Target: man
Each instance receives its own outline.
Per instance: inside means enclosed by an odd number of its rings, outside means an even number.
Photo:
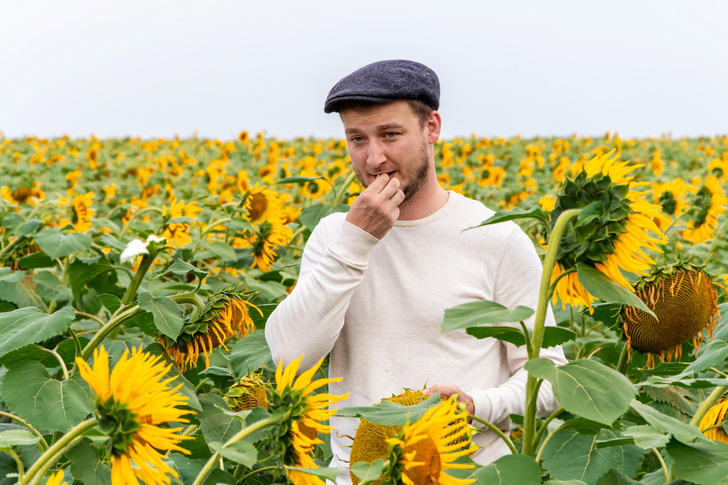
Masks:
[[[325,217],[313,231],[303,253],[298,285],[269,318],[265,332],[275,363],[282,359],[285,364],[303,354],[302,369],[308,368],[330,352],[330,377],[343,377],[342,382],[331,384],[329,393],[351,395],[338,406],[369,406],[406,388],[439,392],[445,396],[460,392],[458,399],[467,404],[469,412],[507,430],[510,426],[508,414],[524,412],[527,350],[493,339],[478,340],[461,330],[440,334],[444,309],[470,301],[494,300],[510,308],[520,305],[536,308],[542,267],[531,240],[512,222],[461,232],[489,218],[493,212],[478,202],[439,187],[434,161],[434,144],[440,137],[439,82],[435,73],[424,65],[412,61],[396,60],[371,63],[344,78],[330,90],[324,111],[340,113],[353,169],[365,188],[348,212]],[[344,435],[354,436],[358,421],[334,417],[331,421],[336,430],[331,439],[334,456],[332,466],[347,466],[350,442]],[[509,452],[507,446],[488,429],[474,438],[482,448],[473,458],[484,465]],[[547,382],[539,395],[539,408],[548,411],[557,407]],[[541,351],[559,365],[567,362],[559,348]],[[339,483],[346,483],[344,473]]]

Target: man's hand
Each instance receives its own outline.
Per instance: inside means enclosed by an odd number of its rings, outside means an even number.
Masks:
[[[422,394],[433,394],[439,391],[442,398],[443,397],[448,398],[454,394],[458,394],[457,399],[457,403],[465,403],[468,414],[473,415],[475,411],[475,407],[471,396],[465,393],[456,385],[450,385],[436,384],[424,390]],[[468,423],[472,422],[472,418],[468,418]]]
[[[400,181],[396,178],[391,178],[386,174],[380,174],[359,196],[352,205],[346,217],[346,221],[360,228],[378,239],[382,239],[393,226],[399,215],[399,206],[404,199],[404,194],[400,187]]]

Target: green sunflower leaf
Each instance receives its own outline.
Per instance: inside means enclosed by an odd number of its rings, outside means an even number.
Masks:
[[[583,263],[577,263],[576,266],[579,281],[590,294],[599,299],[605,302],[622,303],[639,309],[647,313],[657,319],[657,317],[636,294],[617,283],[598,270],[590,266]]]
[[[18,263],[21,269],[25,270],[29,269],[40,268],[52,267],[56,265],[56,261],[51,258],[43,252],[39,251],[22,257],[18,259]]]
[[[723,485],[728,484],[728,445],[721,442],[704,441],[688,444],[673,439],[665,448],[672,461],[672,466],[671,470],[674,476],[700,485]]]
[[[695,439],[701,440],[706,438],[696,426],[694,426],[683,422],[677,419],[662,413],[651,407],[636,400],[633,400],[630,406],[658,432],[665,434],[670,434],[676,439],[682,442],[688,442]]]
[[[340,472],[339,468],[308,468],[290,467],[289,465],[288,470],[296,470],[300,472],[324,478],[333,482],[334,483]]]
[[[198,395],[202,410],[196,415],[199,420],[202,433],[208,443],[217,442],[223,443],[228,441],[244,427],[241,422],[237,417],[226,414],[223,410],[229,408],[221,396],[209,393]]]
[[[138,301],[140,308],[153,313],[155,325],[159,331],[170,338],[175,339],[180,335],[183,327],[182,311],[177,303],[166,297],[154,297],[150,292],[141,292],[138,297]]]
[[[34,235],[33,239],[43,251],[50,257],[54,259],[61,258],[83,251],[90,248],[93,241],[91,237],[82,233],[73,233],[65,235],[57,228],[43,230]]]
[[[111,469],[109,465],[99,459],[97,448],[90,439],[85,438],[68,451],[67,454],[71,464],[71,471],[75,479],[81,480],[86,485],[111,485]]]
[[[702,348],[697,359],[689,365],[683,372],[686,374],[702,371],[718,365],[725,361],[728,356],[728,342],[720,340],[715,340]]]
[[[360,485],[364,485],[378,479],[384,472],[385,467],[388,462],[386,462],[382,459],[377,459],[371,463],[365,462],[359,462],[352,465],[351,470],[355,475],[361,479]]]
[[[71,307],[65,307],[52,314],[47,314],[34,307],[25,307],[10,312],[0,313],[0,357],[10,352],[21,348],[27,345],[40,342],[49,338],[59,335],[65,331],[75,319],[75,313]]]
[[[341,211],[330,207],[330,206],[319,204],[314,204],[303,209],[298,219],[304,226],[310,230],[313,230],[321,219],[335,212]]]
[[[509,342],[519,347],[525,345],[525,337],[521,330],[515,327],[497,326],[483,326],[481,327],[470,327],[466,330],[468,334],[480,339],[491,337]],[[576,338],[576,333],[569,329],[561,327],[549,326],[544,327],[544,333],[541,347],[545,348],[557,346]]]
[[[566,429],[556,432],[544,450],[542,455],[544,468],[548,471],[551,477],[561,480],[580,480],[589,484],[594,484],[611,469],[619,470],[627,475],[633,475],[639,470],[644,454],[643,450],[634,445],[629,445],[601,448],[597,448],[597,443],[620,438],[619,434],[612,430],[604,430],[598,435],[585,435],[571,429]]]
[[[18,415],[39,429],[65,432],[82,421],[87,415],[93,411],[90,392],[85,382],[80,378],[80,374],[75,374],[71,379],[64,381],[59,381],[52,379],[43,365],[38,362],[26,362],[9,369],[3,380],[2,389],[2,394],[12,412]]]
[[[19,236],[27,236],[32,234],[35,232],[43,225],[41,220],[35,219],[31,219],[13,228],[12,234]]]
[[[463,328],[474,327],[485,324],[508,323],[514,323],[526,320],[533,315],[534,310],[524,306],[517,306],[513,311],[498,303],[487,300],[481,300],[462,304],[446,309],[441,327],[441,333]]]
[[[201,279],[205,278],[208,274],[208,272],[201,270],[194,266],[178,258],[175,258],[172,264],[165,270],[163,272],[156,276],[157,278],[170,273],[180,276],[184,275],[188,273],[192,273]]]
[[[301,176],[292,176],[277,180],[275,183],[280,185],[281,184],[297,184],[302,185],[309,182],[323,178],[322,176],[311,177]]]
[[[412,423],[420,419],[428,409],[440,403],[440,395],[438,391],[424,401],[418,404],[410,406],[404,406],[400,404],[384,401],[374,406],[347,407],[340,409],[337,413],[337,417],[341,417],[364,418],[375,424],[394,426],[402,426],[408,422]]]
[[[534,218],[548,225],[549,217],[539,206],[535,206],[528,209],[515,208],[510,210],[497,212],[477,226],[469,227],[464,230],[468,230],[480,227],[518,219]]]
[[[632,426],[622,430],[623,435],[633,438],[635,444],[641,448],[646,450],[650,450],[653,448],[659,448],[667,444],[670,440],[670,434],[665,434],[658,431],[653,427],[648,425],[643,425],[639,426]]]
[[[25,445],[31,445],[36,443],[41,439],[27,429],[9,429],[7,430],[0,431],[0,449],[5,448],[10,448],[14,446]]]
[[[514,484],[525,485],[537,485],[541,483],[541,477],[542,473],[541,468],[533,458],[528,456],[517,454],[503,456],[487,466],[478,469],[470,478],[475,478],[476,483],[502,485],[510,485]]]
[[[545,379],[552,384],[554,394],[559,404],[568,412],[594,421],[608,425],[612,423],[628,410],[637,392],[631,382],[623,375],[608,367],[593,360],[581,359],[558,367],[549,359],[540,358],[529,360],[524,367],[532,376]]]
[[[236,442],[227,444],[223,446],[220,442],[210,442],[209,447],[215,452],[226,458],[250,468],[257,462],[257,450],[252,443],[245,441],[238,441]]]

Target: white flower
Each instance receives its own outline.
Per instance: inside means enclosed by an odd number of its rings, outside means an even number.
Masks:
[[[151,234],[147,237],[146,241],[147,245],[151,242],[166,243],[166,238],[164,237],[160,237],[153,234]]]
[[[125,249],[120,256],[120,260],[122,264],[135,261],[139,255],[149,254],[149,251],[147,249],[147,243],[139,239],[135,239],[128,243]]]

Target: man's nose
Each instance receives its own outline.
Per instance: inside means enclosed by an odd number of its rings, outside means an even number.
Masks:
[[[378,140],[374,140],[368,144],[367,163],[371,173],[376,173],[378,169],[386,160],[386,156],[384,150],[384,148]]]

